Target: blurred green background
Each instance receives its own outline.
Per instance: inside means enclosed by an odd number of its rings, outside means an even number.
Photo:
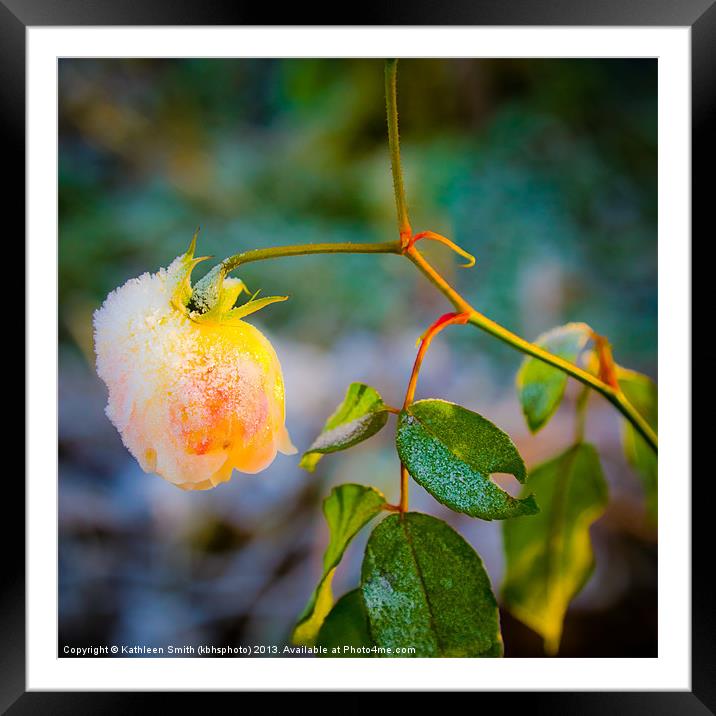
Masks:
[[[298,470],[298,457],[282,457],[258,476],[235,475],[231,482],[206,493],[184,493],[137,467],[103,412],[107,391],[94,373],[91,316],[109,291],[132,277],[168,264],[187,247],[195,226],[201,226],[198,253],[223,257],[244,249],[318,241],[386,241],[397,236],[386,136],[382,60],[150,60],[61,60],[59,64],[60,646],[117,643],[194,645],[283,644],[318,575],[326,536],[319,505],[333,483],[349,481],[375,485],[397,500],[398,464],[392,445],[392,427],[354,450],[324,459],[314,476]],[[403,164],[413,229],[444,233],[477,257],[477,267],[464,271],[446,248],[424,244],[425,253],[478,309],[528,339],[567,320],[585,321],[613,342],[617,362],[657,377],[657,65],[655,60],[402,60],[398,71]],[[393,404],[401,403],[420,332],[450,306],[410,263],[395,256],[311,256],[249,264],[239,273],[251,290],[292,297],[249,319],[272,338],[287,379],[287,425],[298,450],[306,448],[351,381],[370,382]],[[595,576],[568,612],[562,656],[656,656],[656,532],[646,521],[639,480],[626,464],[620,449],[620,418],[600,397],[593,398],[586,435],[600,450],[612,497],[608,513],[592,528],[597,560]],[[476,330],[456,327],[440,335],[425,361],[417,397],[444,397],[478,411],[511,433],[529,467],[562,449],[571,439],[573,389],[552,423],[536,437],[528,435],[513,388],[521,355]],[[500,526],[449,513],[414,484],[410,506],[448,519],[481,553],[497,591],[503,570]],[[538,637],[503,612],[506,656],[540,656]],[[358,580],[364,536],[350,549],[335,581],[338,595]]]

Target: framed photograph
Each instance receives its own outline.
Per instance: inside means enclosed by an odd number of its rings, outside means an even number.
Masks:
[[[25,555],[13,526],[7,539],[17,560],[4,585],[0,706],[9,713],[141,711],[130,692],[277,691],[480,691],[482,696],[538,699],[553,713],[710,713],[715,711],[712,591],[696,566],[709,538],[691,539],[710,499],[691,473],[691,228],[710,184],[692,179],[711,157],[709,114],[714,105],[716,11],[710,2],[543,6],[522,2],[443,13],[416,9],[362,25],[265,25],[261,16],[191,4],[121,7],[1,1],[3,136],[14,182],[7,195],[26,237],[26,485],[10,484],[9,505],[25,504]]]

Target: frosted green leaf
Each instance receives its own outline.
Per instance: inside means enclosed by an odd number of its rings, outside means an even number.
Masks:
[[[334,488],[323,504],[324,515],[329,528],[330,537],[328,546],[324,555],[322,575],[292,634],[292,642],[299,644],[312,644],[324,620],[333,606],[332,583],[334,572],[351,540],[363,526],[380,512],[385,504],[385,497],[375,488],[354,484],[346,484]]]
[[[357,649],[373,647],[374,643],[370,635],[367,614],[360,589],[355,589],[340,598],[326,618],[320,630],[315,643],[328,649],[328,653],[320,655],[329,658],[372,656],[372,654],[362,654],[351,651],[350,646]]]
[[[529,429],[534,433],[545,425],[557,409],[563,397],[567,382],[567,374],[535,358],[526,356],[517,375],[516,383],[521,404]],[[572,363],[576,363],[581,352],[585,347],[591,335],[591,328],[585,323],[570,323],[550,330],[538,337],[535,342],[540,347]]]
[[[485,418],[461,406],[442,400],[430,399],[416,402],[400,413],[396,441],[398,453],[411,476],[440,502],[456,511],[486,520],[501,519],[535,513],[539,509],[532,496],[522,499],[515,499],[489,479],[493,473],[510,473],[521,483],[526,480],[526,469],[523,461],[510,437]]]
[[[650,519],[655,523],[657,519],[658,505],[658,468],[657,455],[630,423],[624,420],[622,436],[624,450],[628,460],[641,476],[646,496],[647,508]],[[621,389],[631,404],[643,417],[654,431],[658,433],[658,394],[656,384],[647,376],[637,372],[618,367],[617,378]]]
[[[386,424],[388,417],[388,410],[381,397],[375,389],[362,383],[353,383],[349,387],[344,400],[325,424],[321,433],[302,457],[299,465],[309,471],[313,471],[323,454],[344,450],[362,442],[376,433]]]
[[[547,653],[553,654],[558,651],[566,611],[570,602],[587,582],[593,570],[594,560],[589,532],[590,525],[604,512],[608,500],[607,487],[596,450],[590,444],[579,444],[531,471],[529,482],[540,504],[540,513],[534,517],[511,520],[503,524],[503,532],[506,557],[506,572],[502,590],[503,603],[516,617],[543,637]]]
[[[362,570],[361,586],[371,637],[377,646],[393,650],[403,647],[415,647],[415,654],[388,654],[388,656],[437,657],[478,657],[501,656],[503,652],[498,609],[488,576],[480,558],[470,545],[446,523],[425,514],[407,513],[388,517],[375,528],[367,545]]]

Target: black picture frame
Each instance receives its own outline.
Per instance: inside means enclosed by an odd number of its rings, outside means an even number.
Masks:
[[[445,4],[395,2],[372,8],[361,6],[360,23],[347,23],[328,10],[320,17],[301,4],[281,12],[282,25],[388,25],[679,26],[692,28],[692,226],[705,226],[713,179],[706,174],[715,155],[712,120],[716,103],[716,0],[570,0],[460,0]],[[26,30],[28,26],[138,25],[267,25],[276,10],[242,2],[198,2],[194,0],[153,0],[141,4],[130,0],[62,0],[0,0],[0,140],[6,181],[4,197],[13,238],[24,234],[25,156],[25,60]],[[716,620],[714,616],[715,593],[710,580],[710,541],[706,528],[706,512],[713,503],[713,478],[707,474],[692,481],[692,568],[692,597],[692,691],[685,692],[532,693],[518,692],[476,695],[476,705],[484,709],[488,701],[510,699],[510,705],[550,714],[697,714],[716,713]],[[3,527],[6,531],[0,613],[0,710],[15,716],[22,714],[134,713],[165,706],[167,694],[48,692],[25,692],[25,556],[20,548],[26,492],[22,483],[6,474]],[[370,707],[370,694],[361,694],[349,702],[354,710]],[[186,708],[206,694],[178,693]],[[683,474],[671,477],[687,480],[690,467],[685,461]],[[6,243],[5,254],[16,253],[11,243]]]

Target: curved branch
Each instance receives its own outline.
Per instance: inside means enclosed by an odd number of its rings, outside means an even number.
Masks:
[[[468,322],[522,352],[546,363],[569,375],[604,396],[634,427],[647,442],[654,451],[658,452],[658,440],[656,434],[645,419],[637,412],[620,390],[616,389],[574,364],[559,357],[524,339],[500,325],[475,309],[449,284],[415,248],[411,247],[405,254],[448,299],[458,311],[470,313]]]
[[[316,254],[334,254],[338,253],[361,254],[401,254],[401,247],[398,242],[364,243],[344,242],[340,243],[322,243],[290,245],[250,250],[233,255],[225,259],[221,265],[225,274],[244,264],[269,259],[293,256]]]
[[[622,392],[618,391],[578,366],[563,359],[524,339],[500,325],[475,309],[442,277],[414,246],[405,251],[399,242],[363,243],[344,242],[291,245],[244,251],[222,261],[223,270],[227,273],[241,265],[252,262],[291,256],[318,254],[387,254],[404,255],[414,263],[421,271],[448,299],[459,313],[469,313],[468,322],[501,340],[517,350],[540,360],[569,375],[602,395],[629,421],[655,452],[658,452],[658,438],[647,422],[629,402]]]

